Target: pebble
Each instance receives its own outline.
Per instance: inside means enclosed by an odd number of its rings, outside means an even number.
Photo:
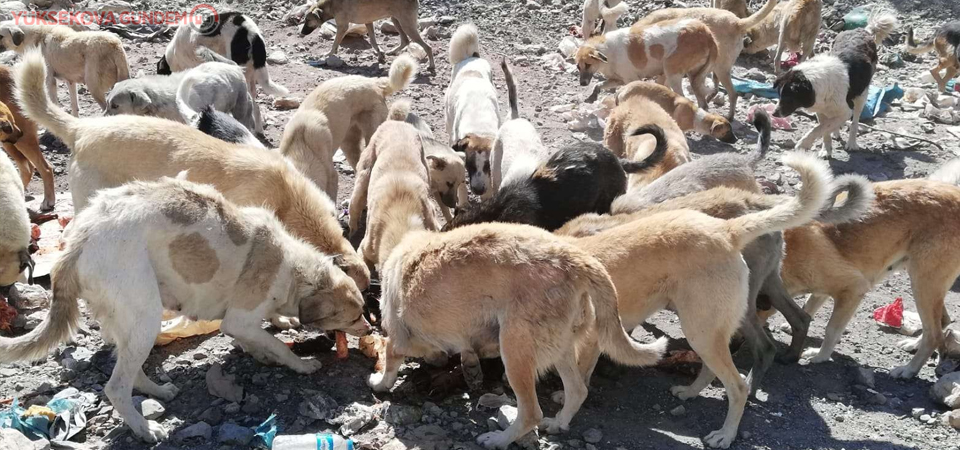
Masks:
[[[679,416],[684,415],[686,411],[684,406],[680,405],[670,410],[670,414],[674,416]]]
[[[839,394],[833,393],[829,393],[825,396],[830,400],[836,402],[840,402],[842,398]]]
[[[260,406],[260,402],[258,397],[252,394],[248,394],[241,409],[246,414],[252,415],[258,411]]]
[[[145,399],[140,405],[142,413],[145,418],[149,420],[153,420],[158,418],[162,416],[165,412],[165,407],[161,403],[156,400],[152,399]]]
[[[451,24],[457,20],[454,16],[442,16],[438,19],[438,23],[442,25],[447,25]]]
[[[435,40],[437,39],[439,34],[438,31],[438,27],[436,26],[430,26],[425,29],[423,35],[428,39]]]
[[[317,420],[328,420],[333,418],[336,413],[338,406],[337,402],[331,397],[325,393],[319,392],[304,399],[298,407],[298,411],[301,416]]]
[[[277,51],[270,53],[267,57],[267,63],[272,64],[280,65],[287,64],[289,60],[286,54],[282,51]]]
[[[203,441],[207,441],[211,439],[212,435],[212,427],[205,422],[199,422],[183,429],[176,433],[175,438],[176,440],[181,441],[193,438],[202,438]]]
[[[0,450],[49,450],[51,447],[49,441],[43,438],[33,441],[28,438],[19,431],[11,428],[2,428],[0,431]]]
[[[329,55],[325,60],[325,66],[332,68],[339,68],[345,65],[344,61],[337,55]]]
[[[226,405],[225,405],[223,409],[225,413],[230,414],[235,414],[240,411],[241,407],[238,403],[233,402]]]
[[[217,425],[221,423],[223,419],[223,413],[220,408],[213,406],[215,407],[210,407],[203,411],[198,418],[203,421],[215,425]]]
[[[584,432],[582,436],[584,440],[588,443],[595,444],[600,442],[603,437],[603,433],[598,429],[594,428],[590,428]]]
[[[913,408],[911,411],[911,416],[915,419],[919,419],[923,414],[924,416],[924,408]]]
[[[941,420],[943,421],[944,425],[948,425],[956,429],[960,430],[960,410],[953,410],[941,416]]]
[[[214,363],[206,373],[205,380],[208,391],[211,395],[233,402],[240,402],[243,398],[243,388],[234,382],[236,376],[230,375],[225,375],[222,370],[222,366],[218,363]]]
[[[497,422],[501,429],[505,430],[509,425],[515,421],[518,415],[518,410],[515,406],[505,405],[498,408],[497,418]]]
[[[870,388],[875,388],[875,374],[873,369],[869,368],[858,368],[856,374],[856,382],[862,385],[864,385]]]
[[[526,8],[529,10],[537,10],[541,9],[541,5],[538,3],[532,0],[528,0],[526,4]]]
[[[252,429],[231,423],[226,423],[219,427],[217,435],[217,442],[221,444],[245,446],[252,440],[255,434]]]
[[[401,405],[390,403],[385,406],[383,412],[384,420],[388,423],[395,426],[404,426],[420,422],[423,414],[421,408],[414,406]]]
[[[193,359],[196,360],[202,360],[207,358],[207,356],[206,354],[201,352],[198,352],[193,355]]]

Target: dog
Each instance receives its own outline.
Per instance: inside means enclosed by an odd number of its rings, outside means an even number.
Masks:
[[[913,54],[922,54],[934,50],[938,58],[938,63],[930,72],[938,85],[938,94],[946,91],[946,82],[960,74],[960,20],[944,24],[939,29],[932,40],[917,44],[914,38],[913,26],[907,29],[907,43],[906,50]],[[946,70],[945,74],[941,77],[941,71]]]
[[[307,96],[288,123],[281,138],[280,152],[291,160],[295,166],[333,199],[337,199],[338,177],[332,159],[337,149],[341,149],[349,165],[355,169],[363,149],[364,142],[369,142],[377,127],[387,119],[388,111],[385,98],[406,88],[416,76],[417,68],[415,60],[410,55],[401,55],[391,65],[388,77],[372,78],[357,75],[337,77],[322,83]]]
[[[734,13],[739,18],[744,18],[748,16],[748,13],[746,0],[711,0],[711,7],[725,10]]]
[[[29,247],[31,243],[31,227],[24,199],[24,188],[18,181],[17,170],[12,162],[6,156],[0,156],[0,301],[9,296],[14,284],[20,279],[21,273],[29,269],[29,280],[32,284],[33,261],[29,251]]]
[[[589,212],[602,213],[609,212],[611,202],[626,191],[626,172],[633,173],[644,171],[661,163],[667,152],[667,145],[663,130],[653,124],[636,129],[635,134],[652,134],[657,142],[656,148],[645,161],[621,161],[613,153],[599,145],[583,145],[561,149],[528,176],[503,186],[494,196],[457,212],[453,220],[444,226],[444,231],[470,224],[485,222],[506,222],[532,225],[552,231],[560,227],[570,219]]]
[[[715,39],[718,51],[718,55],[712,69],[715,77],[728,93],[729,110],[726,116],[727,120],[733,120],[735,114],[738,96],[734,88],[731,76],[731,71],[744,46],[744,39],[748,30],[761,22],[773,11],[779,0],[768,0],[760,10],[745,18],[738,18],[734,13],[720,9],[703,7],[695,8],[671,8],[654,11],[637,22],[634,26],[641,27],[646,27],[660,22],[681,19],[695,19],[704,23],[712,33]]]
[[[128,114],[160,117],[184,123],[193,122],[198,110],[207,105],[211,105],[218,110],[231,113],[239,121],[251,131],[255,129],[255,123],[253,111],[256,106],[248,91],[242,69],[236,65],[216,62],[208,62],[187,70],[169,75],[151,75],[130,79],[117,83],[107,97],[108,103],[107,115]]]
[[[942,166],[929,176],[928,179],[942,182],[954,185],[960,186],[960,158],[955,158],[942,165]]]
[[[257,147],[266,149],[262,142],[246,127],[230,115],[214,109],[210,104],[201,108],[191,125],[198,130],[206,134],[226,142],[243,145]]]
[[[652,135],[633,135],[633,130],[646,125],[655,125],[662,129],[666,142],[666,153],[660,162],[644,172],[631,174],[628,181],[628,189],[634,189],[646,185],[680,165],[689,162],[691,158],[686,138],[683,132],[670,115],[656,103],[644,97],[635,96],[624,102],[619,103],[609,115],[604,134],[604,146],[617,156],[640,161],[645,160],[655,149],[658,143]]]
[[[238,12],[227,12],[206,18],[199,28],[191,26],[180,26],[157,64],[157,75],[165,75],[186,70],[207,62],[234,63],[243,68],[247,87],[252,99],[257,99],[257,85],[261,86],[265,93],[276,96],[284,96],[289,94],[288,89],[272,81],[268,73],[266,47],[262,34],[253,19]],[[258,107],[254,105],[255,133],[263,134],[263,121]]]
[[[390,17],[400,37],[400,43],[396,48],[386,53],[394,56],[407,47],[412,39],[424,49],[429,59],[429,69],[431,73],[436,73],[433,50],[420,36],[418,18],[419,0],[319,0],[307,10],[300,32],[301,36],[306,36],[326,22],[333,19],[337,26],[337,33],[330,51],[327,56],[336,55],[340,44],[346,35],[351,23],[365,23],[371,45],[381,63],[385,61],[385,55],[378,46],[373,21]]]
[[[372,272],[387,260],[391,252],[411,229],[412,223],[416,223],[417,227],[432,231],[439,229],[428,200],[431,196],[430,176],[418,131],[412,126],[402,121],[387,121],[379,127],[364,152],[358,165],[356,180],[350,204],[350,231],[351,235],[358,229],[362,209],[367,208],[367,230],[359,248],[359,253]]]
[[[0,22],[0,51],[12,50],[22,55],[27,49],[39,48],[43,55],[51,75],[47,82],[47,88],[52,101],[57,102],[56,78],[62,79],[67,82],[73,116],[78,117],[79,110],[76,83],[84,83],[95,100],[104,111],[107,107],[106,95],[116,83],[129,78],[129,67],[121,40],[114,34],[107,32],[77,32],[65,26],[49,25],[18,25],[11,21]]]
[[[797,145],[797,149],[809,150],[817,139],[823,139],[823,148],[817,154],[823,158],[832,158],[832,135],[838,132],[847,120],[851,120],[848,140],[845,147],[847,151],[858,151],[857,134],[861,113],[866,103],[870,85],[878,60],[877,45],[890,34],[897,24],[896,16],[888,12],[879,12],[872,15],[866,28],[845,31],[838,34],[830,54],[817,56],[794,67],[779,76],[774,85],[779,94],[779,101],[774,116],[787,117],[801,107],[817,114],[818,125],[808,132]]]
[[[689,76],[692,89],[701,108],[706,108],[708,94],[705,82],[719,56],[717,42],[709,28],[697,19],[676,19],[643,26],[636,24],[627,29],[621,29],[586,40],[575,53],[575,60],[579,73],[580,86],[587,86],[596,72],[602,73],[607,80],[596,86],[591,97],[595,97],[599,90],[624,84],[645,78],[659,77],[678,94],[683,95],[682,80],[685,75]]]
[[[26,189],[35,171],[39,173],[43,182],[43,200],[40,206],[40,211],[48,211],[53,209],[56,201],[56,194],[54,174],[52,168],[44,156],[40,148],[38,131],[36,123],[24,116],[15,98],[16,88],[12,71],[9,67],[0,65],[0,113],[0,137],[4,150],[18,168],[24,189]]]
[[[788,2],[778,4],[773,13],[765,18],[760,24],[748,30],[746,38],[747,43],[744,48],[744,52],[752,54],[765,50],[772,45],[776,45],[777,49],[774,58],[775,73],[780,74],[782,52],[786,51],[800,52],[799,62],[810,58],[814,55],[815,45],[821,25],[822,0],[789,0]]]
[[[602,24],[601,31],[601,35],[618,29],[617,20],[629,11],[629,5],[621,0],[585,0],[582,9],[582,23],[581,28],[583,39],[589,39],[597,28],[597,21],[600,20]]]
[[[405,358],[426,356],[446,351],[470,351],[484,347],[500,347],[508,381],[517,398],[518,416],[505,431],[494,431],[477,436],[477,443],[489,449],[503,449],[538,426],[550,433],[565,431],[587,395],[587,386],[579,368],[578,348],[589,339],[617,363],[635,366],[650,366],[660,359],[666,347],[665,337],[647,345],[632,341],[622,328],[617,308],[617,292],[602,265],[587,253],[539,228],[509,224],[481,224],[442,233],[418,231],[407,234],[383,265],[382,325],[387,334],[384,371],[370,375],[367,383],[378,393],[391,389],[397,380],[398,371]],[[538,376],[555,366],[564,384],[565,404],[555,418],[543,419],[535,388]]]
[[[73,152],[68,174],[74,208],[81,212],[97,190],[116,186],[134,180],[156,180],[163,176],[174,176],[188,169],[187,180],[213,185],[230,201],[243,206],[259,206],[271,209],[288,228],[290,233],[310,243],[326,254],[335,255],[334,262],[355,281],[359,289],[366,289],[370,282],[368,269],[342,234],[333,202],[291,164],[272,150],[230,144],[204,134],[186,125],[158,118],[126,115],[78,119],[67,114],[42,94],[46,70],[40,55],[26,54],[17,72],[18,99],[26,115],[60,139]]]
[[[492,69],[489,63],[481,57],[478,30],[472,23],[459,26],[451,38],[449,56],[452,68],[451,83],[444,95],[446,130],[453,149],[464,154],[470,190],[483,199],[491,197],[494,193],[492,186],[492,156],[493,142],[502,123],[497,96],[492,80]]]
[[[702,135],[711,136],[725,143],[735,143],[737,139],[729,120],[724,117],[699,108],[687,98],[660,84],[643,81],[634,81],[618,89],[615,99],[617,105],[635,96],[642,96],[657,104],[666,111],[683,131],[694,131]]]
[[[261,363],[282,365],[305,375],[321,369],[320,361],[298,358],[287,346],[259,326],[265,316],[276,312],[299,316],[303,322],[328,330],[338,330],[357,335],[369,334],[370,327],[362,315],[364,300],[355,283],[332,264],[331,257],[289,234],[270,211],[256,207],[236,207],[210,186],[165,178],[155,182],[134,182],[99,192],[71,224],[64,254],[52,270],[53,299],[49,315],[35,330],[18,338],[0,338],[0,362],[39,359],[73,336],[82,322],[78,299],[83,297],[101,324],[104,339],[116,343],[117,364],[103,390],[118,414],[137,437],[152,443],[165,439],[168,433],[159,423],[147,420],[136,410],[131,396],[133,389],[169,402],[179,393],[172,383],[160,386],[147,377],[141,369],[159,333],[164,309],[198,320],[222,320],[220,329]]]

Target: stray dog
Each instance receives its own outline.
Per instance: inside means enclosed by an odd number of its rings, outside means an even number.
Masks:
[[[481,224],[442,233],[420,231],[409,233],[383,265],[383,326],[389,336],[386,343],[384,372],[372,374],[367,383],[377,392],[392,389],[404,358],[432,355],[441,352],[473,351],[485,347],[499,347],[509,383],[517,397],[518,415],[506,430],[481,434],[476,441],[488,449],[504,449],[539,425],[551,434],[565,431],[588,394],[578,350],[588,342],[620,364],[646,367],[659,361],[667,345],[664,337],[649,345],[635,342],[623,331],[617,307],[617,292],[602,264],[582,250],[534,227],[506,224]],[[554,366],[564,383],[565,403],[556,417],[544,419],[535,391],[537,377]]]
[[[626,172],[633,173],[647,170],[659,164],[667,152],[667,144],[663,130],[655,125],[648,125],[636,129],[635,134],[653,134],[657,143],[656,148],[646,160],[640,161],[619,160],[613,153],[601,146],[584,144],[580,146],[565,148],[554,154],[529,176],[504,185],[494,196],[479,203],[469,205],[444,226],[444,231],[470,224],[485,222],[506,222],[532,225],[552,231],[560,227],[569,220],[582,214],[593,212],[598,213],[609,212],[611,202],[626,191]]]
[[[416,61],[410,55],[400,55],[391,65],[388,77],[373,78],[356,75],[339,77],[327,80],[310,93],[287,124],[280,142],[280,152],[291,160],[295,166],[333,199],[337,199],[338,177],[332,159],[337,149],[341,148],[347,161],[355,170],[365,142],[369,142],[376,129],[388,116],[386,97],[407,87],[417,75]]]
[[[165,176],[174,176],[187,169],[189,180],[212,185],[231,201],[242,206],[259,206],[271,209],[292,234],[310,243],[326,254],[335,255],[334,262],[350,276],[362,291],[369,285],[369,272],[348,241],[343,238],[333,202],[285,159],[277,155],[273,150],[230,144],[204,134],[186,125],[158,118],[124,115],[78,119],[67,114],[42,94],[47,71],[39,54],[28,53],[18,67],[17,77],[18,97],[26,115],[63,141],[73,152],[68,175],[75,210],[82,211],[96,191],[135,180],[155,180]]]
[[[636,81],[623,86],[617,92],[616,99],[617,105],[635,96],[642,96],[657,104],[666,111],[683,131],[695,131],[702,135],[708,135],[727,143],[735,143],[737,139],[729,120],[721,116],[699,108],[687,98],[660,84],[644,81]]]
[[[504,58],[501,63],[501,67],[504,73],[508,90],[509,103],[511,110],[511,119],[503,124],[498,130],[492,153],[493,162],[491,175],[493,191],[497,192],[502,186],[527,178],[550,157],[551,153],[543,144],[533,124],[519,116],[517,92],[515,83],[509,66]]]
[[[837,36],[830,54],[818,56],[794,67],[778,77],[774,85],[780,96],[774,115],[778,117],[788,116],[801,107],[817,114],[818,125],[808,132],[797,145],[797,149],[809,150],[817,139],[823,139],[823,146],[818,155],[823,158],[832,158],[832,135],[838,132],[847,120],[851,120],[848,140],[845,147],[847,151],[858,151],[857,134],[861,113],[866,103],[870,84],[878,61],[877,45],[890,34],[897,24],[896,16],[887,12],[879,12],[872,15],[866,28],[844,31]]]
[[[363,336],[371,329],[362,316],[364,300],[356,285],[331,263],[331,257],[287,233],[271,211],[255,207],[240,208],[225,200],[213,187],[167,178],[155,182],[135,182],[99,192],[71,224],[65,252],[52,271],[53,301],[47,318],[31,333],[17,338],[0,338],[0,362],[40,359],[79,330],[82,320],[78,300],[83,297],[102,326],[103,339],[116,344],[117,364],[103,390],[118,414],[137,436],[150,443],[165,439],[168,432],[156,422],[147,420],[136,410],[131,397],[133,389],[169,402],[179,393],[173,384],[157,385],[141,370],[159,332],[164,309],[197,320],[222,320],[221,329],[262,364],[281,364],[301,374],[313,373],[322,367],[319,361],[298,358],[288,347],[259,326],[266,315],[278,313],[298,316],[304,323]]]
[[[960,186],[960,158],[956,158],[949,161],[943,165],[927,178],[931,180],[938,181],[958,186]]]
[[[667,112],[656,103],[644,97],[634,96],[616,106],[607,119],[607,124],[604,135],[604,145],[617,156],[637,161],[645,160],[654,152],[658,142],[653,135],[634,135],[633,131],[645,125],[655,125],[662,129],[666,142],[666,153],[660,162],[644,172],[631,174],[629,178],[628,189],[633,189],[646,185],[682,164],[689,162],[691,158],[686,138],[682,130]]]
[[[748,13],[746,0],[711,0],[711,7],[721,9],[732,12],[739,18],[744,18],[748,16]]]
[[[350,235],[358,229],[362,210],[367,209],[367,230],[359,248],[359,253],[372,272],[381,265],[412,227],[434,231],[439,228],[428,201],[430,197],[430,177],[418,131],[406,122],[388,121],[380,126],[362,156],[357,168],[357,175],[350,205]]]
[[[491,171],[493,142],[502,123],[497,96],[492,80],[492,68],[486,60],[480,57],[480,47],[478,29],[472,24],[464,24],[457,28],[450,42],[449,58],[452,66],[451,83],[445,94],[445,110],[446,130],[454,150],[464,153],[471,191],[482,198],[489,198],[494,194]]]
[[[166,75],[195,67],[205,62],[234,63],[243,68],[247,86],[252,100],[257,98],[257,84],[261,85],[267,95],[282,96],[290,93],[287,89],[271,80],[267,67],[267,53],[262,33],[251,18],[238,12],[228,12],[209,17],[197,28],[190,26],[180,26],[157,65],[157,74]],[[258,108],[255,104],[253,110],[256,133],[263,133],[263,121]]]
[[[589,39],[597,28],[597,21],[600,20],[602,25],[601,30],[601,35],[618,29],[617,20],[623,15],[629,11],[629,5],[621,0],[585,0],[582,9],[582,24],[581,28],[583,39]]]
[[[47,88],[52,101],[57,102],[57,91],[56,78],[62,78],[68,85],[73,116],[78,117],[79,109],[76,84],[83,82],[103,111],[107,108],[106,95],[116,83],[129,78],[129,67],[121,40],[115,35],[109,32],[75,31],[66,26],[48,25],[27,25],[19,26],[11,21],[0,22],[0,51],[12,50],[20,54],[31,48],[39,48],[52,75],[47,81]]]
[[[732,121],[736,111],[736,105],[738,97],[731,78],[731,71],[744,46],[744,39],[749,29],[758,24],[774,10],[779,0],[768,0],[760,10],[745,18],[738,18],[734,13],[720,9],[703,7],[695,8],[671,8],[655,11],[638,21],[634,26],[645,27],[661,22],[682,19],[696,19],[704,23],[710,30],[715,38],[718,51],[718,55],[712,69],[715,77],[728,93],[729,110],[726,118]]]
[[[930,72],[936,81],[939,89],[938,93],[943,93],[946,89],[946,82],[960,74],[960,21],[953,21],[942,25],[932,40],[917,44],[915,40],[912,26],[907,31],[907,51],[913,54],[920,54],[935,50],[938,58],[938,63]],[[947,72],[941,77],[942,69]]]
[[[4,150],[10,157],[19,170],[21,180],[25,190],[28,186],[35,170],[39,173],[43,182],[44,197],[40,207],[42,211],[53,210],[56,200],[56,193],[52,168],[42,153],[39,144],[39,137],[36,123],[24,116],[15,98],[16,88],[12,71],[9,67],[0,65],[0,104],[4,105],[0,110],[0,136]]]
[[[684,75],[688,75],[699,106],[706,109],[708,93],[704,82],[713,69],[718,53],[717,42],[709,28],[697,19],[679,19],[659,22],[645,26],[635,25],[627,29],[621,29],[586,40],[575,54],[575,61],[580,74],[580,86],[587,86],[596,72],[602,73],[607,80],[595,87],[594,94],[600,89],[621,85],[644,78],[659,77],[678,94],[683,95],[682,82]]]
[[[9,292],[24,270],[30,269],[29,279],[32,284],[33,261],[30,255],[29,248],[31,241],[31,227],[26,206],[24,200],[24,188],[18,181],[17,170],[8,158],[0,155],[0,297],[9,297]]]
[[[351,23],[365,23],[371,45],[381,63],[385,61],[385,55],[378,46],[373,21],[390,17],[401,39],[399,45],[386,53],[394,56],[407,47],[412,39],[424,49],[429,59],[429,71],[435,73],[434,55],[432,49],[420,36],[418,18],[419,0],[318,0],[306,13],[300,32],[302,36],[306,36],[326,22],[333,19],[337,26],[337,33],[328,56],[337,54],[339,46],[349,29]]]
[[[821,20],[822,0],[789,0],[788,2],[778,4],[773,13],[765,18],[760,24],[748,30],[744,52],[751,54],[762,51],[775,44],[777,48],[774,58],[775,73],[780,73],[781,57],[784,51],[801,52],[800,62],[810,58],[814,55],[815,45],[821,26]]]
[[[151,75],[130,79],[117,83],[111,91],[107,99],[109,105],[105,115],[128,114],[160,117],[184,123],[192,122],[198,110],[210,104],[217,110],[230,113],[251,131],[255,129],[255,123],[253,110],[256,106],[248,91],[242,69],[236,65],[216,62],[208,62],[185,71],[167,75]]]
[[[193,127],[206,134],[226,142],[263,148],[266,148],[263,144],[249,129],[239,122],[231,115],[218,111],[208,104],[207,106],[202,107],[192,123]]]

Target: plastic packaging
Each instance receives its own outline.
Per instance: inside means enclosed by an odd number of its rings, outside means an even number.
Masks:
[[[849,30],[866,27],[869,20],[868,7],[871,5],[865,5],[853,9],[843,17],[843,30]]]
[[[286,436],[278,436],[273,439],[271,450],[354,450],[354,444],[352,440],[338,435],[326,433],[317,433],[315,434],[294,435]]]

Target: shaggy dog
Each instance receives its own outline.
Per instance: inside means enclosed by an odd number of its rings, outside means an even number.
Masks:
[[[656,83],[644,81],[634,81],[618,89],[615,99],[617,104],[624,102],[635,96],[643,97],[656,103],[668,113],[683,131],[694,131],[702,135],[708,135],[727,143],[735,143],[737,139],[733,132],[732,124],[726,118],[699,108],[692,102],[682,95],[675,92],[669,88]]]
[[[42,153],[39,143],[38,129],[36,123],[24,116],[15,97],[16,88],[12,71],[9,67],[0,66],[0,101],[5,107],[0,108],[0,136],[4,150],[10,157],[19,170],[21,179],[24,189],[26,189],[35,171],[39,172],[43,183],[44,196],[40,208],[43,211],[53,210],[56,200],[56,195],[54,175],[52,168]]]
[[[600,20],[602,25],[599,33],[604,34],[618,29],[617,21],[621,16],[629,11],[629,5],[621,0],[585,0],[582,9],[582,22],[581,29],[583,38],[587,39],[591,37],[596,29],[598,20]]]
[[[822,0],[791,0],[786,3],[780,3],[771,15],[767,16],[760,24],[748,30],[747,41],[744,51],[751,54],[762,51],[773,45],[778,46],[774,57],[775,73],[780,74],[781,56],[784,51],[801,52],[800,62],[813,57],[816,40],[819,34],[821,23]]]
[[[0,155],[0,297],[7,297],[12,287],[25,269],[30,269],[30,277],[32,282],[33,262],[29,252],[29,248],[31,241],[31,228],[26,206],[24,200],[24,189],[18,179],[17,170],[8,158]]]
[[[684,133],[670,115],[656,103],[644,97],[635,96],[626,101],[619,103],[607,119],[607,125],[604,135],[604,145],[617,156],[637,161],[645,160],[654,152],[657,142],[653,135],[633,135],[634,130],[647,125],[655,125],[662,129],[665,136],[667,149],[664,158],[649,170],[629,175],[628,189],[634,189],[646,185],[677,167],[691,160],[688,144]]]
[[[938,63],[930,72],[938,85],[938,94],[946,91],[946,82],[960,74],[960,20],[946,23],[940,27],[933,39],[917,44],[914,39],[913,26],[907,29],[907,51],[913,54],[922,54],[933,50],[937,53]],[[941,76],[943,70],[947,71]]]

